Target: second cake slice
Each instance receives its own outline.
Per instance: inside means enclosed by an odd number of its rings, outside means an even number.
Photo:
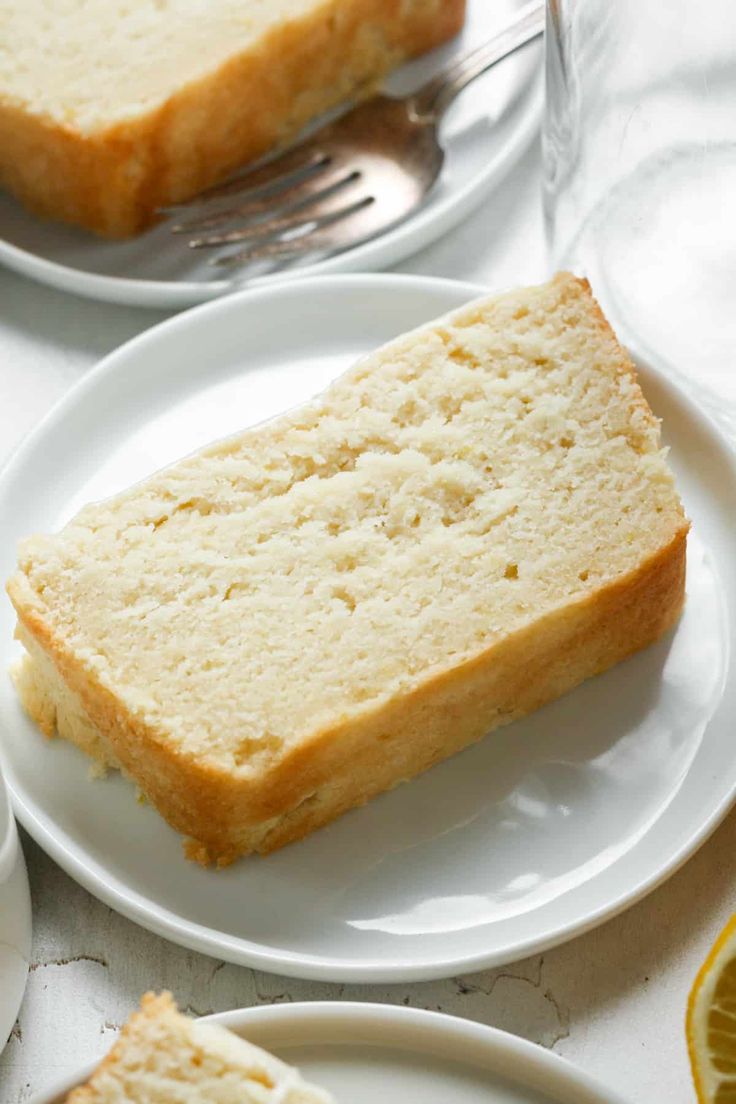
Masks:
[[[240,853],[279,847],[548,701],[655,640],[674,623],[682,606],[687,525],[660,444],[658,426],[641,393],[633,370],[584,283],[563,274],[549,284],[478,302],[397,341],[360,363],[305,408],[207,448],[106,502],[86,507],[60,534],[26,540],[9,588],[28,655],[17,679],[24,705],[47,734],[56,730],[108,764],[122,767],[173,826],[194,841],[193,855],[227,861]]]

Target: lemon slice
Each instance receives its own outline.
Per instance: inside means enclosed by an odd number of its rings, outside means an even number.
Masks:
[[[734,915],[718,937],[696,978],[689,996],[686,1023],[687,1042],[696,1091],[700,1104],[736,1104],[736,915]]]

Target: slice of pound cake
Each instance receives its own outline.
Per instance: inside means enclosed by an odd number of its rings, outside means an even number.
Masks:
[[[37,213],[75,223],[101,234],[118,237],[134,234],[151,223],[159,206],[188,199],[242,165],[292,137],[306,122],[328,109],[371,88],[395,65],[444,41],[461,29],[465,0],[128,0],[123,5],[104,0],[0,0],[0,183]]]
[[[657,639],[675,622],[682,606],[687,525],[660,442],[659,427],[639,388],[633,368],[583,281],[562,273],[546,285],[476,302],[394,342],[360,362],[306,407],[206,448],[107,501],[86,507],[57,535],[31,537],[20,548],[19,568],[9,584],[27,657],[16,681],[26,708],[48,735],[56,730],[107,764],[122,767],[171,825],[189,837],[192,856],[224,862],[250,850],[267,852],[299,837],[561,694]]]
[[[179,1013],[169,993],[148,993],[142,998],[141,1009],[131,1016],[112,1049],[85,1084],[74,1089],[66,1098],[66,1104],[213,1104],[335,1104],[331,1094],[304,1081],[297,1070],[218,1025],[192,1019]]]

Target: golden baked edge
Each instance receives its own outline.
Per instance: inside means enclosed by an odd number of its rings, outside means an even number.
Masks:
[[[49,630],[38,610],[23,599],[16,576],[9,588],[31,648],[53,657],[44,672],[29,659],[18,686],[25,708],[48,734],[55,710],[59,734],[125,770],[169,824],[189,838],[188,855],[202,862],[217,861],[221,866],[250,851],[269,852],[295,840],[471,744],[496,727],[522,717],[657,640],[677,621],[684,599],[687,524],[684,519],[671,541],[633,572],[548,615],[454,667],[435,671],[413,692],[397,700],[387,700],[342,723],[315,733],[264,775],[236,778],[190,756],[174,754],[157,732],[144,728],[113,696],[86,673]]]
[[[160,206],[186,200],[239,167],[293,136],[306,122],[376,81],[405,59],[426,52],[457,33],[463,24],[465,0],[410,0],[399,7],[395,0],[325,0],[310,17],[273,29],[256,45],[231,59],[203,79],[188,83],[156,109],[88,136],[0,98],[0,183],[37,214],[73,223],[108,237],[128,237],[151,225]],[[243,125],[242,104],[249,104],[247,126]]]
[[[177,1009],[170,992],[164,991],[157,995],[149,991],[142,996],[139,1009],[132,1014],[123,1026],[111,1049],[97,1064],[90,1079],[86,1084],[76,1087],[65,1098],[63,1104],[90,1104],[94,1101],[99,1101],[99,1095],[93,1083],[102,1074],[108,1071],[114,1074],[123,1058],[127,1042],[136,1042],[139,1037],[144,1036],[148,1028],[154,1026],[160,1017],[176,1014]]]
[[[656,641],[677,622],[684,600],[688,523],[683,514],[669,541],[632,571],[533,622],[464,661],[428,672],[421,684],[403,697],[370,703],[348,719],[314,733],[267,770],[237,777],[191,755],[178,754],[168,745],[166,735],[140,723],[94,675],[86,671],[45,620],[43,604],[23,573],[17,572],[6,585],[19,619],[18,634],[28,653],[15,677],[24,708],[49,737],[56,731],[103,764],[119,768],[132,779],[171,826],[189,838],[188,855],[204,863],[214,861],[222,865],[252,851],[267,853],[303,836],[476,741],[495,728],[525,715]],[[636,378],[635,368],[621,346],[618,370]],[[640,392],[636,400],[644,416],[653,423],[654,416]],[[593,299],[601,328],[613,337],[611,327]],[[579,280],[580,287],[589,292],[587,281]]]

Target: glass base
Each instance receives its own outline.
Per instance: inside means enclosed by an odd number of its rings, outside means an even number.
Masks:
[[[557,265],[587,276],[598,299],[623,342],[660,367],[671,367],[724,393],[736,395],[736,143],[690,144],[668,149],[642,162],[634,173],[624,179],[592,213],[572,246],[556,259]]]

